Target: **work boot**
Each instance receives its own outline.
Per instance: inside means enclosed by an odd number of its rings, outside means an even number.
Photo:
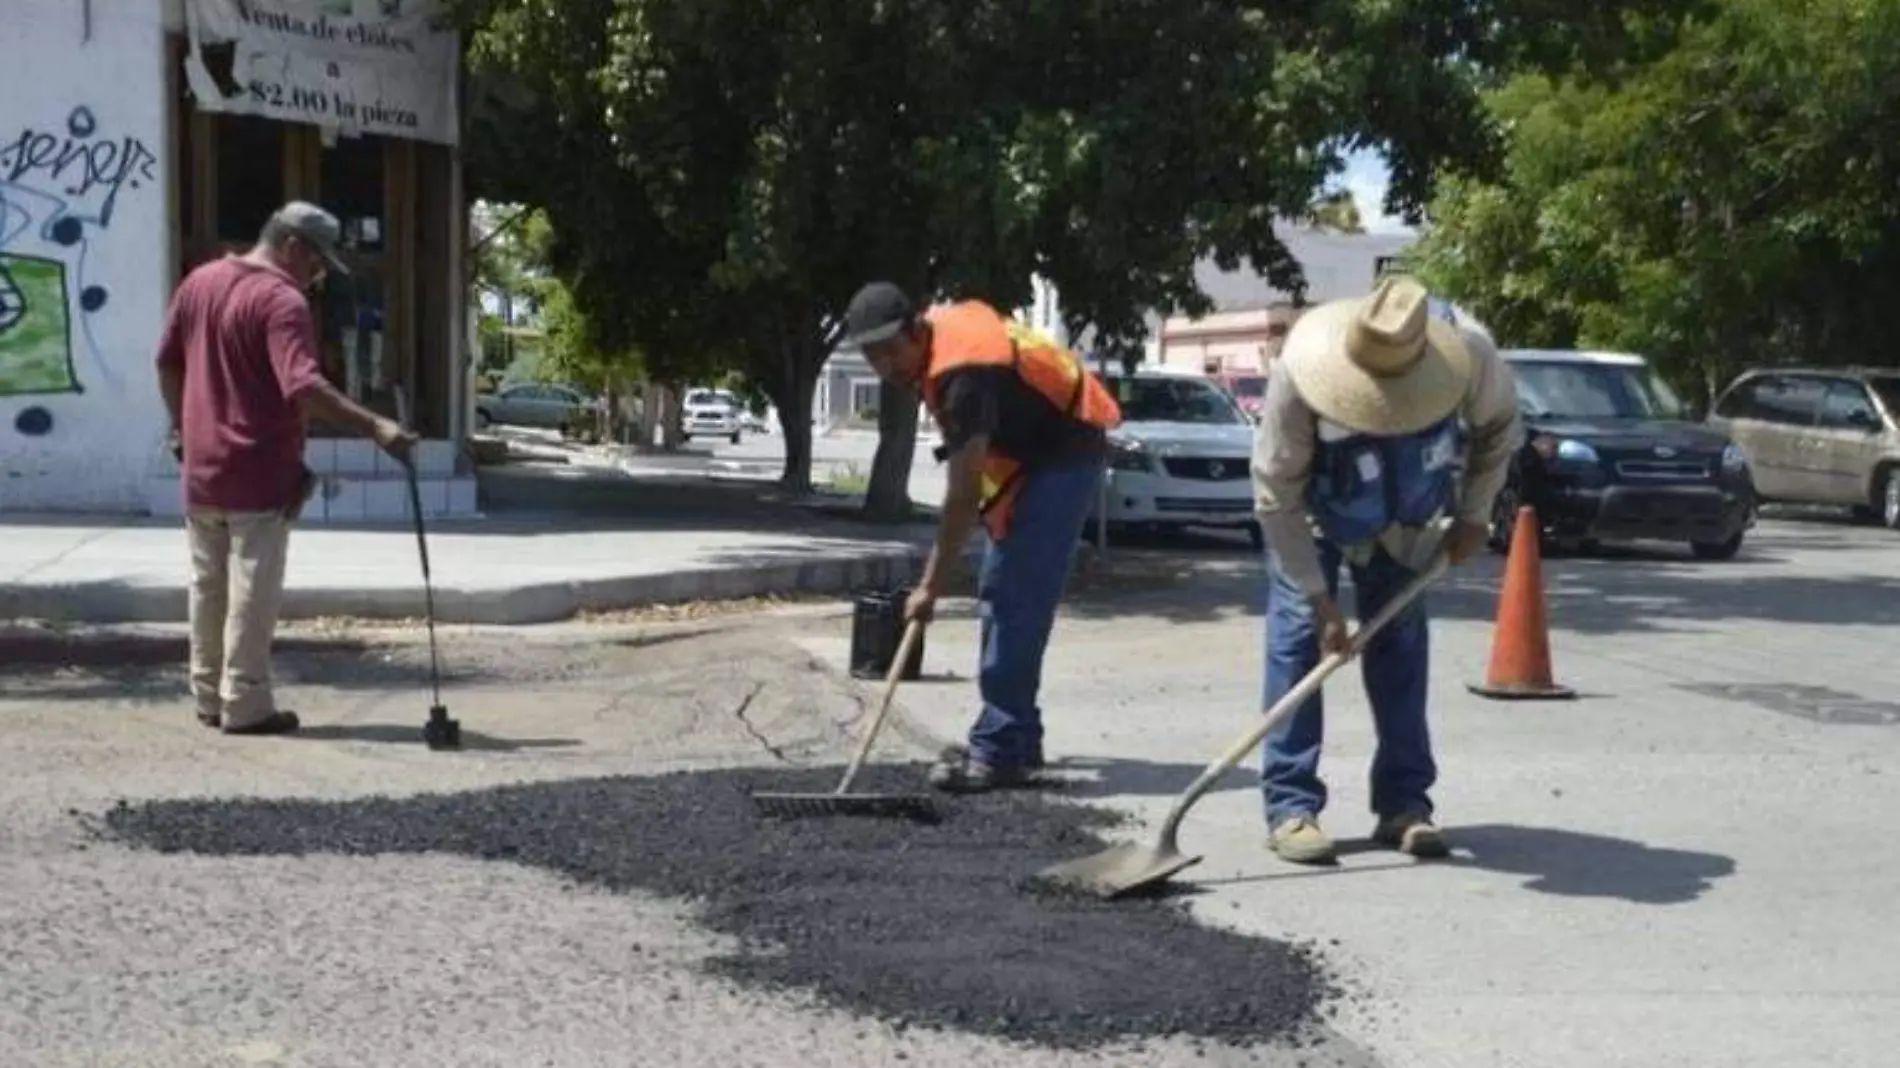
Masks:
[[[943,764],[955,764],[963,761],[968,758],[969,751],[967,745],[950,745],[941,750],[938,756],[939,762]],[[1043,752],[1039,748],[1033,751],[1025,765],[1029,770],[1041,770],[1046,766]]]
[[[1283,859],[1293,863],[1318,865],[1332,863],[1337,859],[1334,843],[1321,828],[1315,816],[1307,814],[1298,814],[1288,817],[1273,826],[1270,831],[1269,844],[1274,853]]]
[[[1373,832],[1373,840],[1379,844],[1418,858],[1437,859],[1449,856],[1449,849],[1440,832],[1428,817],[1414,813],[1406,813],[1381,819]]]
[[[970,794],[1023,786],[1029,781],[1030,776],[1027,768],[994,766],[964,755],[952,760],[946,760],[931,768],[928,778],[932,786],[945,792]]]

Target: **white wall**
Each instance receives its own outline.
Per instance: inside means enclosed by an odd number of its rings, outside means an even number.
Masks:
[[[0,245],[0,302],[0,510],[143,511],[145,478],[166,466],[164,409],[157,392],[152,358],[168,292],[170,178],[160,5],[119,0],[2,0],[5,27],[0,39]]]

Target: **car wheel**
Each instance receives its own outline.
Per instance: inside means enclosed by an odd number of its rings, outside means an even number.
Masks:
[[[1882,495],[1881,518],[1884,524],[1890,529],[1900,530],[1900,465],[1886,468]]]
[[[1517,507],[1515,488],[1507,485],[1494,500],[1488,532],[1487,547],[1496,554],[1507,554],[1513,537]]]
[[[1257,554],[1264,553],[1266,545],[1264,531],[1258,522],[1247,525],[1247,530],[1252,550]]]
[[[478,428],[486,429],[491,425],[492,421],[491,417],[488,412],[477,408],[475,415],[475,423]]]
[[[731,435],[730,440],[733,445],[737,445],[741,444],[741,432],[736,431]]]
[[[1733,559],[1738,553],[1745,537],[1742,532],[1738,532],[1722,542],[1691,542],[1691,549],[1696,559],[1712,561],[1723,561]]]

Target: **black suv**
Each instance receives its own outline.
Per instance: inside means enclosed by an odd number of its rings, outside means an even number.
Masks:
[[[1698,559],[1723,560],[1735,557],[1756,515],[1756,495],[1743,453],[1724,434],[1685,420],[1684,404],[1638,355],[1561,350],[1505,350],[1501,353],[1512,366],[1526,434],[1492,514],[1491,544],[1496,551],[1506,551],[1520,503],[1534,507],[1547,545],[1586,549],[1600,543],[1651,540],[1687,542]]]

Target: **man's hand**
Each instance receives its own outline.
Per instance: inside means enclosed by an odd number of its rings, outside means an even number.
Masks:
[[[1322,656],[1344,653],[1350,645],[1350,639],[1347,621],[1333,598],[1322,593],[1312,599],[1319,649]]]
[[[406,462],[413,447],[420,439],[416,432],[394,421],[385,418],[377,420],[373,433],[373,438],[378,446],[393,457]]]
[[[1487,543],[1489,531],[1482,525],[1465,520],[1457,520],[1444,537],[1443,550],[1449,564],[1454,567],[1462,565]]]
[[[934,608],[938,595],[935,589],[926,584],[919,586],[911,592],[907,599],[905,607],[905,621],[927,623],[931,621],[934,615]]]

